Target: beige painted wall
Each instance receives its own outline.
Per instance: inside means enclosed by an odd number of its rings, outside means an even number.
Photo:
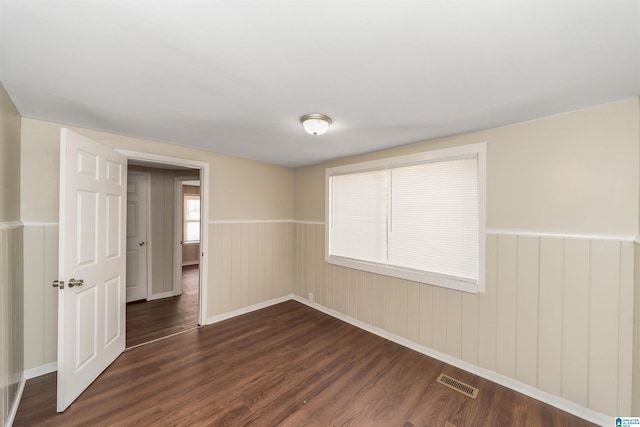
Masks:
[[[635,236],[638,231],[640,181],[639,177],[640,141],[638,120],[640,107],[637,97],[618,102],[524,123],[406,146],[296,169],[295,174],[295,220],[324,222],[324,174],[327,167],[477,142],[487,141],[487,225],[488,229],[571,234]]]
[[[274,263],[274,252],[287,254],[293,251],[292,228],[282,227],[281,220],[290,221],[293,217],[293,169],[235,157],[162,143],[78,128],[69,127],[73,130],[115,148],[206,162],[210,163],[209,208],[209,243],[208,316],[212,317],[226,313],[244,302],[262,302],[262,296],[272,298],[284,296],[293,291],[293,266],[289,258],[281,264]],[[57,253],[59,170],[59,135],[62,125],[43,121],[22,118],[21,214],[25,225],[25,267],[25,292],[31,300],[43,305],[29,306],[29,315],[25,315],[25,328],[29,331],[25,338],[24,348],[27,355],[27,369],[49,364],[56,361],[56,331],[51,328],[51,319],[57,316],[56,299],[49,284],[57,275]],[[242,246],[220,234],[219,229],[235,228],[247,226],[249,241],[261,243],[250,247]],[[242,260],[247,272],[254,280],[247,282],[226,268],[226,256],[234,253],[234,263]]]
[[[631,240],[638,234],[640,191],[640,109],[637,97],[632,99],[520,124],[392,149],[295,169],[295,220],[295,238],[297,295],[306,298],[311,291],[319,304],[437,351],[497,373],[607,415],[638,414],[640,395],[632,393],[632,373],[639,385],[640,352],[634,349],[634,310],[640,262]],[[475,295],[330,265],[324,261],[324,179],[326,167],[482,141],[488,142],[487,157],[487,293]]]
[[[293,169],[241,158],[159,142],[146,140],[68,126],[68,128],[111,147],[154,154],[207,162],[211,165],[210,174],[209,210],[210,220],[272,220],[293,219]],[[59,162],[59,132],[63,125],[31,119],[22,118],[22,156],[26,159],[23,163],[21,173],[21,216],[24,222],[58,222]]]
[[[7,425],[12,407],[17,404],[17,395],[19,383],[22,377],[24,366],[23,340],[24,336],[23,325],[24,319],[23,308],[24,304],[23,283],[23,229],[19,222],[20,186],[20,115],[2,85],[0,83],[0,425]]]
[[[16,221],[20,219],[20,128],[21,118],[16,108],[0,82],[0,202],[0,222],[11,221]]]

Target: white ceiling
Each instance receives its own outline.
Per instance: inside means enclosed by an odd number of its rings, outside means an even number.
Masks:
[[[519,122],[640,95],[640,0],[626,1],[287,1],[58,1],[2,0],[0,7],[0,79],[23,116],[228,153],[289,166],[299,166],[338,157]],[[327,135],[313,137],[304,133],[298,117],[313,112],[328,114],[334,121]]]

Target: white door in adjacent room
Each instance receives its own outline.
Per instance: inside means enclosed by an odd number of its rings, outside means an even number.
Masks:
[[[126,260],[127,264],[126,279],[127,283],[126,290],[126,302],[147,299],[148,282],[148,272],[147,268],[149,245],[147,233],[148,203],[149,173],[130,171],[128,175],[127,190],[127,217]]]

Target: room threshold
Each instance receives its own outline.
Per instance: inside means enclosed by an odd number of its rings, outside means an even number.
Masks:
[[[202,326],[198,325],[191,328],[186,329],[169,335],[154,339],[149,341],[134,345],[130,347],[125,348],[125,352],[130,350],[156,342],[164,340],[193,330],[201,327]]]

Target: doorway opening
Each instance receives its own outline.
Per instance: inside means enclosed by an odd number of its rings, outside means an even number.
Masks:
[[[200,189],[207,188],[208,169],[199,162],[138,153],[123,152],[128,158],[127,243],[127,295],[126,318],[126,348],[130,348],[190,330],[204,324],[205,314],[206,265],[202,261],[207,243],[206,235],[207,223],[206,196]]]

